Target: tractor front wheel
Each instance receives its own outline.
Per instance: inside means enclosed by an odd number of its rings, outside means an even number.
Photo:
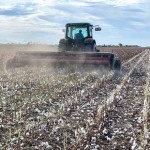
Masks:
[[[66,51],[66,44],[64,43],[59,43],[58,47],[58,51]]]

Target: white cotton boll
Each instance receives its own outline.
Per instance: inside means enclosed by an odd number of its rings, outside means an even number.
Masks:
[[[75,96],[75,102],[79,101],[78,100],[77,96],[76,98]]]
[[[131,150],[135,150],[135,149],[137,145],[136,141],[134,139],[132,147],[131,146]]]
[[[67,111],[70,111],[70,108],[67,108]]]
[[[81,90],[81,97],[83,95],[85,91],[83,90]]]
[[[119,95],[115,95],[117,96],[114,98],[119,99]]]
[[[40,120],[41,120],[41,116],[37,116],[37,119]]]
[[[130,81],[130,76],[129,79],[128,78],[127,83],[131,82]]]
[[[82,108],[81,112],[84,113],[84,110]]]
[[[4,128],[4,125],[0,125],[0,128]]]
[[[76,117],[76,120],[79,120],[80,118],[81,117]]]
[[[102,125],[103,124],[99,124],[99,131],[101,129]]]
[[[104,130],[102,132],[104,135],[108,133],[108,131],[105,127]]]
[[[34,111],[35,112],[40,113],[40,111],[37,107]]]
[[[127,124],[127,128],[132,128],[132,124]]]
[[[75,136],[76,138],[80,135],[79,134],[77,130],[75,130]]]
[[[89,148],[89,145],[86,145],[84,149],[85,149],[85,150]]]
[[[106,139],[109,141],[113,140],[111,139],[113,138],[111,138],[107,136],[106,135]]]
[[[149,132],[144,136],[148,139],[150,139],[150,132]]]
[[[60,106],[60,109],[64,110],[64,105],[63,102]]]
[[[54,126],[52,132],[57,132],[60,127],[56,126]]]
[[[60,125],[64,125],[64,122],[62,118],[61,117],[58,121],[59,126]]]
[[[49,117],[49,113],[47,112],[42,114],[46,117]]]
[[[18,140],[18,138],[17,137],[13,137],[12,139],[11,137],[11,142],[14,142]]]
[[[99,149],[100,147],[101,146],[97,145],[96,144],[95,149]]]
[[[80,130],[81,133],[85,134],[86,132],[84,127],[81,127]]]
[[[59,141],[61,139],[58,137],[56,137],[56,140]]]
[[[39,147],[37,146],[34,147],[35,150],[39,150]]]
[[[39,127],[43,130],[46,130],[46,126],[48,125],[45,124],[43,124]]]
[[[51,144],[50,146],[48,142],[41,142],[40,146],[43,146],[48,149],[52,149],[52,148]]]
[[[120,95],[119,100],[123,100],[123,96]]]
[[[139,116],[137,121],[138,123],[142,123],[142,118],[140,117]]]
[[[92,143],[96,143],[96,137],[92,137],[91,141]]]
[[[127,130],[127,128],[124,128],[125,133]]]
[[[24,140],[24,137],[22,136],[19,137],[21,138],[19,139]]]
[[[91,125],[93,124],[93,119],[89,118],[87,118],[87,122]]]
[[[21,143],[20,146],[23,147],[24,145],[24,143]]]
[[[94,85],[92,85],[91,88],[94,88]]]
[[[26,136],[29,136],[30,135],[29,132],[26,132]]]
[[[134,139],[133,138],[132,136],[129,143],[132,143]]]

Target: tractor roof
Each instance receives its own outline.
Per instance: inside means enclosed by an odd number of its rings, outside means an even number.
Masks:
[[[83,25],[94,26],[91,24],[86,22],[84,23],[67,23],[66,26],[85,26]]]

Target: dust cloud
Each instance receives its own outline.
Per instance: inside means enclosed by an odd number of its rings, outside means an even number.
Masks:
[[[51,51],[57,51],[57,46],[48,45],[36,44],[0,44],[0,71],[4,70],[7,60],[8,60],[14,57],[16,53],[16,52],[23,51],[34,51],[32,52],[41,51],[41,52],[48,51],[46,52]]]
[[[78,72],[83,75],[91,74],[92,75],[96,76],[100,76],[108,73],[109,69],[103,66],[85,65],[77,66],[79,65],[71,65],[70,63],[66,63],[63,65],[54,65],[50,63],[47,63],[48,59],[46,60],[42,59],[44,60],[39,62],[38,61],[33,62],[32,57],[30,57],[29,62],[29,64],[33,67],[30,67],[26,66],[29,68],[33,71],[38,72],[40,68],[41,69],[45,70],[44,72],[48,74],[53,73],[59,74],[61,71],[62,75],[65,75],[69,73],[73,73]],[[36,44],[28,44],[24,45],[20,44],[1,44],[0,47],[0,57],[2,57],[1,61],[0,62],[0,66],[1,72],[3,69],[6,73],[7,72],[6,67],[5,68],[7,61],[8,60],[14,57],[17,51],[18,52],[23,52],[21,51],[30,52],[53,52],[57,51],[57,46],[46,45]],[[23,70],[25,69],[21,69],[19,70]],[[19,69],[18,67],[17,72]]]

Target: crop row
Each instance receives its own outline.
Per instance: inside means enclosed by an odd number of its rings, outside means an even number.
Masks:
[[[48,149],[75,149],[79,146],[84,146],[86,147],[85,143],[81,144],[82,138],[89,133],[91,126],[94,126],[95,122],[99,120],[95,120],[97,117],[98,111],[98,106],[103,105],[111,95],[112,91],[119,85],[120,85],[125,78],[124,77],[129,74],[132,68],[134,68],[137,58],[131,61],[124,66],[124,76],[116,78],[113,74],[107,77],[102,80],[101,77],[96,76],[92,74],[84,75],[78,73],[74,73],[62,75],[63,71],[59,74],[52,73],[52,75],[50,70],[41,69],[36,71],[34,68],[24,68],[1,74],[0,86],[1,103],[0,107],[1,123],[1,129],[0,131],[3,136],[0,140],[3,149],[13,148],[14,149],[21,149],[25,148],[27,149],[31,148],[38,149],[45,147]],[[141,60],[139,55],[138,58]]]
[[[142,106],[143,106],[141,99],[140,99],[142,95],[141,93],[142,87],[140,86],[144,83],[144,79],[139,81],[138,82],[139,78],[138,77],[135,81],[136,74],[144,78],[145,78],[145,68],[148,69],[145,66],[146,59],[145,57],[147,53],[145,53],[139,60],[131,70],[125,76],[122,80],[122,82],[111,92],[110,96],[106,99],[106,103],[102,104],[104,105],[99,105],[96,122],[89,130],[88,134],[82,143],[86,143],[85,145],[81,144],[79,144],[83,146],[79,148],[82,149],[85,147],[88,149],[119,149],[130,149],[135,146],[134,143],[134,139],[135,135],[133,137],[129,137],[133,139],[132,140],[127,146],[125,135],[127,135],[123,132],[124,128],[128,134],[134,134],[131,130],[127,132],[126,125],[128,125],[128,119],[131,119],[130,114],[132,115],[131,111],[135,111],[134,113],[136,113],[137,109],[139,109],[138,113],[140,113],[143,108]],[[122,137],[120,139],[119,135],[122,131]],[[134,131],[138,130],[138,126],[139,124],[138,124]],[[103,115],[104,122],[102,121],[101,116]],[[137,94],[139,89],[140,92],[139,95]],[[144,57],[144,61],[142,60]],[[132,125],[131,128],[129,129],[132,129]],[[141,108],[139,106],[140,104]],[[126,120],[121,120],[124,119]],[[130,125],[131,121],[129,124]],[[135,126],[135,121],[134,124]]]

